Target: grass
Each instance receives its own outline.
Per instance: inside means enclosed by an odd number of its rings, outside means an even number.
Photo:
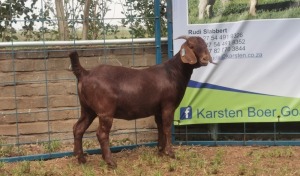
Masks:
[[[287,157],[285,158],[293,157],[295,155],[292,149],[290,148],[283,148],[285,149],[280,148],[276,148],[276,149],[269,151],[253,151],[248,154],[249,156],[253,156],[259,159],[264,158],[278,158]]]
[[[32,155],[49,153],[64,152],[68,152],[73,150],[73,143],[62,143],[61,141],[57,140],[50,141],[37,143],[17,145],[9,143],[3,138],[0,137],[0,158],[7,157]],[[93,149],[97,149],[100,147],[99,143],[96,138],[93,138],[89,139],[84,139],[83,142],[83,148],[84,150]],[[133,145],[134,143],[133,141],[128,138],[125,138],[120,140],[112,139],[111,138],[110,145],[111,146],[122,146]]]
[[[198,0],[189,0],[189,23],[194,24],[212,23],[231,22],[243,20],[267,19],[290,18],[300,18],[300,1],[298,0],[286,1],[288,0],[259,0],[257,7],[256,16],[252,16],[248,14],[249,8],[249,0],[234,0],[230,1],[226,4],[222,5],[221,0],[215,2],[213,7],[214,15],[212,18],[208,18],[201,20],[198,19]]]
[[[114,159],[117,161],[118,167],[114,170],[108,168],[106,164],[102,159],[100,155],[89,155],[87,163],[83,165],[78,164],[76,157],[69,157],[44,161],[28,161],[12,163],[0,163],[0,176],[13,175],[58,175],[56,176],[69,175],[89,176],[98,175],[125,175],[134,176],[147,175],[151,176],[180,175],[187,175],[192,176],[201,175],[205,176],[212,175],[244,175],[248,176],[265,175],[300,175],[299,169],[300,165],[298,161],[300,154],[300,147],[249,147],[245,146],[237,147],[212,147],[190,146],[175,146],[176,155],[176,159],[172,159],[168,157],[160,157],[156,148],[142,147],[132,150],[126,150],[113,154]]]
[[[238,174],[236,175],[245,175],[247,171],[246,166],[244,164],[240,164],[238,168]]]
[[[62,146],[61,142],[57,140],[53,140],[55,141],[46,142],[42,144],[44,148],[44,150],[48,153],[58,152]]]

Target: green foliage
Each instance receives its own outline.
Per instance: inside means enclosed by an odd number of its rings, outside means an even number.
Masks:
[[[0,40],[4,42],[7,41],[16,41],[57,40],[59,39],[58,22],[54,0],[43,0],[42,5],[36,0],[5,0],[0,2]],[[121,21],[122,25],[129,28],[131,37],[152,37],[155,35],[154,0],[126,0],[123,5],[124,7],[122,12],[126,18]],[[87,39],[122,38],[127,38],[128,34],[119,36],[117,34],[121,32],[118,25],[109,23],[110,22],[104,20],[105,15],[110,11],[109,6],[114,0],[101,1],[95,0],[91,0],[91,4],[89,10],[89,15],[86,19],[89,25]],[[65,19],[67,19],[68,27],[69,39],[81,39],[81,28],[85,19],[82,12],[85,4],[85,0],[72,1],[70,0],[63,0]],[[160,13],[161,15],[161,31],[163,36],[166,36],[167,31],[166,24],[166,0],[162,0]]]
[[[4,42],[7,41],[20,40],[21,38],[26,41],[35,40],[55,40],[59,39],[59,34],[57,30],[58,22],[56,19],[56,8],[53,0],[44,0],[42,8],[37,4],[37,0],[6,0],[0,2],[0,40]],[[108,5],[112,0],[103,1],[91,0],[90,12],[88,17],[89,23],[89,28],[88,39],[98,39],[105,38],[106,35],[114,35],[119,31],[117,25],[109,24],[105,24],[103,18],[109,10]],[[65,17],[68,23],[68,29],[65,30],[71,30],[69,38],[72,39],[79,39],[82,37],[77,32],[78,26],[82,26],[83,16],[82,12],[83,10],[85,0],[72,1],[68,0],[64,0],[64,7]],[[16,20],[18,19],[22,20],[22,23]]]
[[[107,23],[104,22],[104,17],[110,9],[109,10],[108,3],[112,2],[112,0],[101,1],[93,0],[91,2],[89,16],[90,14],[88,21],[89,19],[89,28],[88,39],[101,39],[106,38],[107,35],[115,35],[118,31],[119,33],[118,27],[119,26]],[[80,19],[84,19],[83,14],[82,16],[81,14]],[[84,5],[84,0],[82,2]]]
[[[14,26],[17,22],[16,18],[20,18],[20,17],[24,16],[24,20],[28,20],[24,22],[23,27],[24,31],[27,32],[33,29],[34,22],[33,21],[37,19],[37,15],[33,13],[34,9],[35,9],[34,6],[37,1],[38,0],[31,0],[30,3],[31,1],[30,7],[27,7],[26,5],[27,0],[4,0],[4,2],[0,2],[0,38],[2,42],[4,41],[8,41],[17,40],[18,38],[16,34],[16,30]]]
[[[123,26],[129,27],[131,35],[136,38],[154,37],[155,33],[155,26],[154,5],[154,0],[126,0],[124,6],[127,10],[125,10],[121,13],[125,15],[126,19],[122,19],[122,22]],[[167,30],[166,22],[166,18],[161,18],[161,34],[162,36],[166,36]],[[162,0],[160,5],[161,9],[160,8],[160,13],[161,17],[165,17],[166,15],[166,0]]]

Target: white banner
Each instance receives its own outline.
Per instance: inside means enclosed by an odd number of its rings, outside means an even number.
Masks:
[[[209,64],[208,66],[194,70],[190,83],[183,101],[177,111],[175,119],[181,122],[176,124],[206,123],[247,122],[262,122],[283,120],[284,121],[300,121],[300,77],[300,46],[300,18],[270,19],[247,20],[232,22],[197,24],[189,24],[189,9],[187,0],[173,0],[173,38],[183,35],[196,36],[202,37],[206,42],[213,59],[218,65]],[[243,113],[236,113],[235,118],[225,119],[216,117],[208,120],[202,113],[208,111],[208,107],[213,112],[222,114],[226,114],[225,109]],[[197,120],[183,121],[182,114],[179,108],[191,107],[193,113],[190,119],[194,118]],[[178,52],[184,40],[174,40],[174,54]],[[285,112],[289,110],[295,109],[292,116]],[[262,115],[257,116],[257,109],[262,109]],[[215,101],[221,101],[220,107],[217,107]],[[245,97],[235,101],[236,96]],[[206,89],[210,95],[200,95],[205,93]],[[268,111],[274,112],[269,116]],[[242,116],[237,120],[238,115]],[[251,114],[252,110],[256,112]],[[204,108],[205,111],[200,111]]]

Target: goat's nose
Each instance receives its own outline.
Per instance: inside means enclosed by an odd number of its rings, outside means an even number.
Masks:
[[[218,64],[216,63],[212,60],[212,59],[211,55],[208,53],[208,55],[206,57],[207,61],[213,64]]]
[[[205,56],[200,59],[202,65],[208,65],[209,61],[209,58]]]

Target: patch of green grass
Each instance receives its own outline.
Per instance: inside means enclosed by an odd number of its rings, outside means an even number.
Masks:
[[[222,162],[223,162],[224,150],[218,149],[215,155],[210,163],[210,165],[208,165],[208,172],[209,174],[213,174],[214,175],[219,173]]]
[[[294,153],[292,149],[290,148],[277,148],[273,150],[263,151],[259,150],[257,151],[252,151],[247,154],[249,156],[253,156],[258,159],[263,158],[274,158],[289,157],[293,157],[294,155]]]
[[[127,150],[117,153],[113,153],[114,158],[118,165],[116,169],[109,169],[103,159],[101,159],[101,155],[88,155],[86,165],[78,164],[75,157],[70,157],[59,159],[43,161],[36,161],[13,163],[0,163],[0,176],[12,175],[16,176],[21,175],[29,176],[34,175],[53,175],[57,176],[70,175],[80,175],[85,176],[92,175],[137,175],[135,176],[146,175],[156,176],[165,175],[187,175],[191,176],[204,175],[243,175],[247,176],[270,175],[299,175],[297,160],[300,150],[294,147],[254,147],[250,153],[248,148],[214,147],[177,146],[175,150],[177,158],[173,159],[167,156],[159,156],[156,148],[146,147],[142,147],[132,150]],[[231,156],[233,152],[240,152],[240,155],[235,155]],[[291,161],[288,165],[286,161]]]
[[[247,169],[246,165],[242,164],[240,164],[238,168],[238,175],[246,175],[247,171]]]
[[[223,162],[224,150],[220,149],[218,149],[213,161],[215,163],[213,164],[219,165]]]
[[[0,162],[0,173],[3,169],[5,164],[4,162]]]
[[[146,152],[141,155],[141,160],[148,163],[150,165],[155,165],[161,162],[161,158],[156,154],[154,154],[151,152]]]
[[[100,172],[104,174],[104,175],[108,175],[107,174],[109,170],[106,163],[103,159],[100,159],[99,164],[99,166]]]
[[[17,167],[15,167],[12,171],[13,175],[17,176],[28,175],[31,171],[31,163],[28,161],[24,161],[19,163],[18,162]]]
[[[82,165],[82,172],[83,176],[95,176],[96,174],[94,168],[90,166],[86,165]]]
[[[57,168],[53,168],[51,165],[50,167],[45,164],[45,161],[39,160],[41,161],[34,162],[31,166],[31,171],[29,175],[45,175],[43,176],[54,175],[59,176],[63,174],[58,171],[57,172]]]
[[[15,151],[15,147],[14,145],[8,144],[4,138],[0,137],[0,157],[7,157],[15,155],[17,155],[17,153]]]
[[[110,142],[110,146],[119,146],[130,145],[134,144],[134,142],[128,138],[123,138],[125,139],[117,140],[113,140],[113,138]]]
[[[257,167],[253,167],[253,169],[252,167],[250,171],[249,169],[249,173],[247,175],[251,176],[255,176],[260,175],[259,173],[259,169]]]
[[[154,174],[154,176],[162,176],[163,175],[160,170],[156,170]]]
[[[98,141],[90,139],[87,139],[83,140],[83,148],[86,149],[99,148],[99,144]]]
[[[194,24],[217,23],[226,22],[230,22],[243,20],[266,19],[290,18],[300,18],[300,4],[299,0],[294,0],[290,1],[286,0],[279,0],[275,1],[271,0],[263,0],[259,1],[257,7],[256,16],[249,15],[249,0],[231,0],[224,4],[220,1],[216,1],[213,7],[214,14],[212,18],[208,18],[201,20],[198,19],[198,6],[199,0],[189,0],[189,23]]]
[[[52,140],[54,141],[47,142],[42,144],[44,148],[45,151],[51,153],[59,151],[59,150],[62,146],[61,142],[57,140]]]
[[[170,172],[175,172],[177,168],[178,163],[176,161],[172,161],[169,163],[168,170]]]

